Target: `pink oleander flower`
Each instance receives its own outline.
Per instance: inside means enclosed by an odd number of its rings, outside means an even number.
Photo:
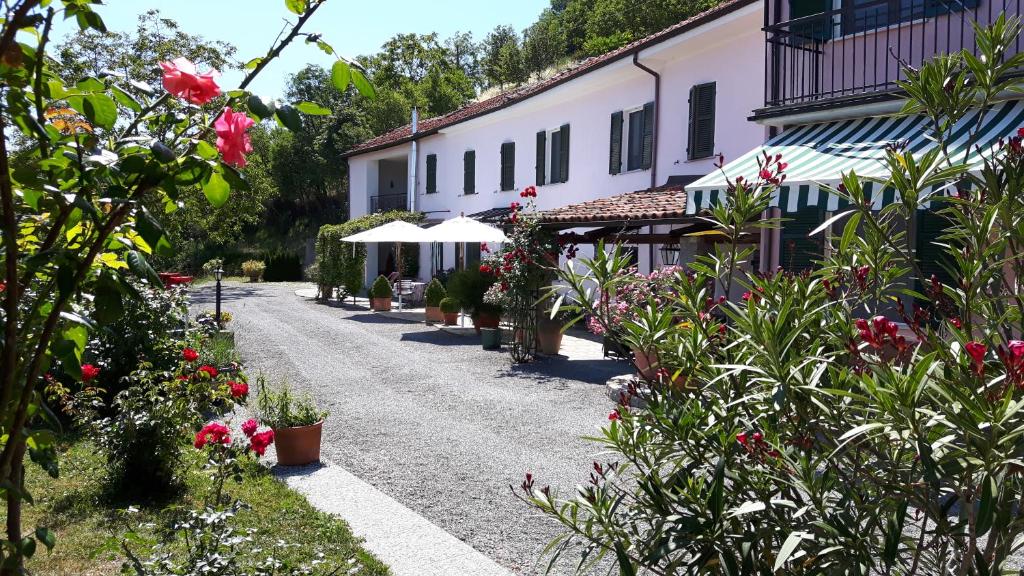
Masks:
[[[235,113],[230,107],[226,107],[220,117],[215,121],[214,126],[217,136],[216,145],[225,162],[238,168],[244,168],[246,164],[246,154],[251,153],[253,149],[251,139],[246,130],[256,123],[244,113]]]
[[[167,91],[177,97],[183,98],[193,104],[202,105],[207,103],[222,93],[214,80],[221,74],[216,70],[212,69],[199,74],[194,63],[182,56],[169,62],[161,62],[160,65],[163,70],[163,85]]]

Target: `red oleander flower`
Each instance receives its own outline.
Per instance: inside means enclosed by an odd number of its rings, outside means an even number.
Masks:
[[[984,373],[984,358],[987,352],[987,346],[981,343],[974,341],[966,343],[965,349],[972,361],[972,367],[975,373],[980,376]]]
[[[200,449],[204,448],[208,444],[219,444],[226,445],[231,443],[229,428],[224,424],[217,422],[211,422],[203,427],[195,436],[194,444],[195,448]]]
[[[228,383],[230,391],[231,396],[235,398],[242,398],[248,395],[249,391],[249,387],[247,383],[243,382],[229,381]]]
[[[219,371],[215,367],[208,365],[202,365],[197,371],[197,373],[204,373],[208,375],[211,379],[218,377]]]
[[[258,427],[258,422],[254,419],[248,419],[241,427],[242,431],[246,437],[251,437],[255,434]]]
[[[274,430],[266,430],[266,431],[253,434],[250,439],[250,444],[249,448],[255,453],[260,456],[264,455],[267,447],[274,442]]]
[[[752,297],[752,292],[748,291],[747,291],[743,293],[742,298],[745,301],[749,301]]]
[[[163,85],[168,92],[197,105],[203,105],[221,94],[221,90],[214,81],[220,73],[213,69],[199,74],[194,63],[182,56],[172,61],[159,63],[163,73]]]
[[[194,349],[190,348],[183,348],[182,355],[183,359],[187,362],[194,362],[199,358],[199,354]]]
[[[616,409],[609,413],[608,418],[609,421],[616,421],[621,420],[621,414],[618,409]]]
[[[737,443],[738,441],[741,445],[746,446],[748,442],[748,437],[746,433],[737,433],[736,437]]]
[[[83,364],[81,367],[82,380],[85,384],[93,380],[100,374],[101,370],[97,367],[91,364]]]
[[[962,323],[960,319],[954,317],[949,320],[950,322],[955,328],[960,329],[962,328]]]

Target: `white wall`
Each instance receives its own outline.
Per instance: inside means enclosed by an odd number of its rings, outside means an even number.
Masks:
[[[654,101],[654,78],[625,58],[534,97],[479,118],[451,126],[440,133],[419,139],[416,191],[416,208],[439,220],[508,205],[520,200],[519,191],[535,182],[536,132],[571,125],[569,182],[539,186],[536,204],[542,210],[648,188],[651,182],[651,170],[609,175],[610,114]],[[765,141],[765,128],[745,119],[763,104],[764,47],[762,3],[755,3],[682,35],[642,51],[639,61],[662,75],[656,184],[663,185],[671,175],[704,175],[713,170],[714,159],[686,160],[690,88],[697,84],[716,81],[716,150],[732,160]],[[376,184],[363,176],[377,160],[409,154],[409,143],[386,150],[350,158],[352,217],[364,214],[368,207],[367,196],[377,193]],[[504,141],[516,142],[515,191],[500,191],[500,147]],[[471,149],[476,151],[476,194],[463,195],[463,153]],[[437,194],[426,194],[426,155],[437,154]],[[430,274],[429,247],[421,249],[421,272],[425,277]],[[447,246],[444,258],[446,267],[454,262],[454,246]],[[642,268],[648,264],[647,247],[640,247]],[[623,149],[623,171],[627,150]]]

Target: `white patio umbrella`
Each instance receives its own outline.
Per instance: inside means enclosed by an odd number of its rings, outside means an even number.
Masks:
[[[460,216],[444,221],[437,225],[425,230],[427,241],[443,243],[463,243],[462,255],[465,263],[465,243],[503,243],[509,240],[501,229],[461,215]]]
[[[413,224],[398,220],[343,238],[343,241],[354,243],[396,243],[396,267],[399,275],[398,279],[400,284],[402,275],[401,248],[401,243],[418,243],[432,241],[425,237],[425,230]],[[402,310],[402,298],[401,289],[399,289],[399,309]]]

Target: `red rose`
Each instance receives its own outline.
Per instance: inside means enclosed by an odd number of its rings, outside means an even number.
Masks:
[[[494,271],[493,270],[490,266],[486,264],[482,264],[479,268],[479,271],[484,274],[490,274]]]
[[[82,381],[86,383],[90,382],[97,377],[100,373],[100,369],[92,364],[85,364],[81,366]]]
[[[250,439],[250,449],[258,455],[263,456],[268,446],[274,442],[274,430],[266,430],[266,431],[253,434]]]
[[[230,431],[226,425],[216,422],[212,422],[204,426],[196,435],[194,443],[195,448],[201,449],[209,443],[226,445],[231,443],[230,435]]]
[[[225,162],[237,168],[244,168],[246,164],[245,155],[251,153],[253,149],[250,136],[246,130],[256,123],[244,113],[235,113],[230,107],[226,107],[220,117],[215,121],[214,128],[217,135],[216,145]]]
[[[217,377],[219,373],[215,367],[208,365],[203,365],[198,369],[197,373],[206,373],[211,379]]]
[[[258,428],[258,422],[254,419],[249,419],[243,424],[241,428],[243,433],[248,437],[252,437],[255,433]]]
[[[179,57],[173,61],[160,63],[163,73],[163,84],[166,90],[175,96],[183,98],[194,104],[203,105],[222,93],[220,89],[214,81],[219,75],[218,71],[212,69],[199,74],[194,63],[183,57]]]
[[[182,355],[183,359],[187,362],[194,362],[199,358],[199,354],[194,349],[190,348],[183,348]]]
[[[247,396],[249,392],[249,387],[247,383],[243,382],[229,381],[228,383],[232,397],[237,398],[241,398]]]

